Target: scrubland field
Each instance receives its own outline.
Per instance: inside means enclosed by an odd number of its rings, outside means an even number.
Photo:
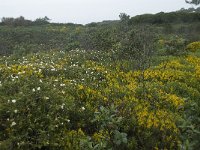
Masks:
[[[115,150],[168,149],[179,149],[184,150],[199,149],[200,143],[200,35],[200,16],[199,12],[192,13],[186,12],[175,12],[167,14],[163,13],[152,15],[145,15],[131,18],[125,14],[120,14],[120,21],[110,21],[85,25],[67,24],[52,24],[43,19],[33,23],[21,22],[2,22],[0,26],[0,141],[0,150],[21,150],[36,149],[49,150],[53,149],[64,150],[104,150],[111,149]],[[191,16],[188,22],[181,20],[186,14]],[[166,20],[174,16],[174,20]]]

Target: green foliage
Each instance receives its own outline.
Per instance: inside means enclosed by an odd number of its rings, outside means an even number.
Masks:
[[[44,18],[37,18],[34,22],[34,24],[39,25],[41,25],[48,24],[50,20],[46,15]]]
[[[167,13],[161,12],[154,15],[153,14],[149,14],[139,15],[130,19],[130,23],[133,24],[165,24],[169,24],[186,23],[199,22],[199,18],[200,14],[197,12],[191,13],[180,11],[176,11],[178,12],[173,12]]]
[[[1,24],[3,25],[10,26],[27,26],[31,25],[32,21],[28,20],[27,20],[22,16],[21,16],[17,18],[7,18],[3,17],[1,20]]]
[[[130,16],[125,13],[120,13],[119,17],[121,22],[125,24],[127,24],[130,18]]]
[[[200,139],[200,120],[199,116],[200,114],[200,105],[195,102],[191,102],[184,108],[186,108],[185,111],[184,119],[180,120],[180,128],[182,132],[181,138],[182,142],[181,147],[184,149],[198,149],[200,145],[199,143]]]
[[[199,41],[199,13],[196,12],[194,13],[179,11],[178,12],[164,13],[160,13],[153,15],[148,14],[134,17],[130,18],[130,16],[124,13],[120,14],[120,21],[105,21],[98,23],[93,23],[86,25],[81,25],[69,23],[67,24],[49,23],[49,17],[39,18],[34,21],[27,20],[23,17],[13,18],[3,18],[0,24],[0,55],[8,55],[12,54],[25,55],[29,53],[34,53],[39,51],[60,50],[72,50],[77,48],[87,50],[91,50],[108,51],[115,50],[115,45],[121,44],[126,50],[128,49],[128,44],[133,51],[133,42],[138,39],[136,34],[133,40],[132,32],[140,32],[141,28],[147,28],[146,32],[148,35],[150,30],[151,30],[151,37],[164,36],[171,34],[174,34],[183,37],[189,41]],[[149,30],[149,26],[153,24],[150,29]],[[127,54],[123,54],[129,56],[128,52]],[[127,44],[127,46],[123,46]],[[132,50],[128,50],[129,52]]]
[[[176,36],[171,36],[167,39],[165,40],[161,40],[159,41],[160,47],[160,48],[164,50],[166,55],[172,55],[177,56],[186,54],[187,50],[186,52],[186,40],[182,38],[175,35]]]
[[[141,26],[143,27],[139,27],[136,29],[130,30],[126,36],[121,42],[120,52],[119,54],[119,58],[127,59],[134,62],[134,68],[137,69],[143,69],[149,65],[151,57],[154,55],[155,51],[154,52],[155,35],[153,32],[151,27],[147,26]]]
[[[117,116],[117,112],[118,113],[114,105],[111,105],[110,109],[108,109],[102,106],[100,108],[100,112],[96,112],[95,115],[95,117],[93,121],[98,123],[100,127],[100,129],[104,131],[105,132],[104,134],[108,133],[107,134],[108,137],[104,137],[104,142],[108,140],[110,141],[107,144],[107,146],[111,146],[110,148],[116,148],[121,145],[122,147],[122,145],[127,143],[127,134],[119,131],[119,128],[122,121],[122,117]],[[110,147],[106,147],[108,148]]]
[[[67,103],[69,108],[73,99],[69,95],[67,99],[59,95],[45,84],[40,83],[37,78],[31,77],[31,80],[23,79],[20,81],[7,81],[1,88],[1,96],[3,91],[7,90],[6,91],[1,98],[1,106],[0,110],[1,118],[1,134],[2,132],[1,140],[3,145],[9,147],[15,147],[20,149],[37,148],[42,148],[50,145],[54,147],[55,146],[62,146],[64,142],[61,137],[63,137],[65,133],[66,127],[69,123],[68,122],[68,115],[66,115],[67,110],[62,109],[63,104]],[[8,90],[5,89],[12,87]],[[9,140],[9,143],[6,141]]]

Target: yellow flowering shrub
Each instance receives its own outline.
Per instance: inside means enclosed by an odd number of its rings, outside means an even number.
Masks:
[[[196,77],[200,80],[200,65],[198,66],[196,66],[195,69],[196,73]]]
[[[83,51],[74,51],[70,52],[56,52],[33,54],[13,62],[9,62],[8,58],[4,58],[5,63],[0,63],[0,111],[2,131],[5,136],[0,136],[0,143],[6,143],[1,138],[6,140],[19,134],[19,139],[14,142],[19,143],[19,148],[23,148],[23,142],[28,145],[29,141],[25,137],[31,133],[37,132],[30,146],[37,142],[39,146],[58,145],[62,148],[69,149],[86,149],[88,145],[93,147],[104,146],[109,149],[113,146],[126,148],[131,143],[138,148],[144,146],[144,148],[151,149],[157,148],[162,149],[177,149],[180,142],[180,136],[182,131],[179,126],[179,119],[183,117],[185,107],[189,101],[194,101],[200,98],[200,66],[199,68],[200,60],[198,56],[189,56],[166,61],[156,66],[151,67],[144,70],[122,70],[124,62],[114,64],[101,61],[95,61],[90,59],[102,52],[93,52],[89,59],[81,57],[89,55]],[[100,112],[102,107],[106,108],[103,113],[107,114],[103,120]],[[95,115],[101,118],[99,122],[94,121]],[[109,108],[114,105],[115,109],[111,114]],[[39,124],[45,124],[44,128]],[[102,130],[102,126],[107,127]]]
[[[149,128],[156,128],[160,130],[161,131],[165,131],[163,132],[169,131],[174,132],[178,132],[178,129],[174,121],[176,118],[174,115],[175,114],[171,114],[165,110],[158,110],[152,111],[148,108],[144,108],[141,112],[139,110],[137,115],[138,117],[138,124],[144,127]]]
[[[191,52],[197,52],[195,51],[200,50],[200,41],[195,41],[197,42],[193,42],[187,45],[186,49]]]
[[[186,59],[188,63],[192,64],[193,65],[199,65],[200,63],[200,58],[196,56],[188,56]]]

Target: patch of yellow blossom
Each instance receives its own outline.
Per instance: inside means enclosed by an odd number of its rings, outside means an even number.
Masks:
[[[109,140],[107,138],[109,138],[109,134],[107,132],[100,130],[97,134],[96,132],[94,133],[92,138],[97,142],[100,142],[101,140],[106,138],[106,140]]]
[[[184,65],[180,63],[180,60],[172,60],[172,61],[165,63],[167,62],[162,63],[158,66],[155,68],[162,69],[160,68],[168,69],[172,68],[173,69],[180,69],[184,68]]]
[[[66,149],[80,149],[80,140],[85,138],[85,134],[80,127],[78,130],[73,130],[66,132],[66,136],[65,141],[66,145],[65,146]]]
[[[186,59],[188,62],[194,65],[196,65],[200,64],[200,58],[196,56],[188,56]]]
[[[81,90],[85,89],[84,88],[84,86],[82,85],[78,85],[78,89]]]
[[[178,70],[168,69],[159,69],[161,70],[155,69],[148,69],[144,71],[144,75],[142,72],[138,73],[140,72],[136,72],[135,77],[137,77],[138,78],[143,76],[144,78],[144,80],[150,79],[155,81],[159,80],[166,81],[171,81],[180,80],[184,78],[186,73],[182,71]]]
[[[34,75],[40,78],[44,77],[43,76],[42,72],[38,69],[35,67],[28,65],[24,65],[17,64],[9,66],[4,66],[4,74],[5,76],[14,75],[18,75],[22,77],[28,77]]]
[[[195,67],[196,76],[198,79],[199,81],[200,79],[200,65],[199,65]]]
[[[164,45],[165,44],[165,40],[161,39],[159,41],[158,39],[158,44]]]
[[[134,76],[133,72],[129,72],[125,74],[125,78],[127,81],[127,88],[133,92],[135,92],[135,90],[137,87],[137,83],[134,77]]]
[[[188,51],[195,52],[198,50],[200,50],[200,41],[195,41],[197,42],[193,42],[189,44],[188,44],[186,48]]]
[[[97,63],[93,61],[86,61],[85,63],[85,67],[94,69],[95,70],[98,72],[103,72],[107,70],[104,66],[100,65]]]
[[[166,94],[165,97],[166,101],[172,104],[174,105],[172,106],[175,106],[178,110],[179,107],[184,105],[184,100],[176,95],[174,94]]]
[[[178,132],[178,129],[176,125],[175,118],[174,114],[169,112],[165,110],[159,109],[161,110],[152,110],[147,107],[144,108],[137,112],[138,124],[146,128],[156,128],[160,130],[161,131],[165,131],[169,130],[173,132]]]

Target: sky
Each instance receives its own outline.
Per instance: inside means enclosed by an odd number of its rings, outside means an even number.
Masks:
[[[157,13],[162,11],[167,12],[178,10],[182,8],[187,8],[192,6],[185,3],[185,0],[0,0],[0,18],[5,17],[16,17],[23,16],[27,19],[34,20],[41,17],[48,16],[51,20],[51,22],[68,23],[74,23],[85,24],[93,22],[99,22],[105,20],[117,20],[120,13],[125,13],[131,16],[134,16],[146,13]]]

